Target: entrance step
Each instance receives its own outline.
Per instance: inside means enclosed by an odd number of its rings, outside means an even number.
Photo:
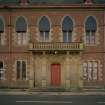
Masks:
[[[29,89],[29,92],[62,92],[66,90],[61,88],[60,88],[56,87],[58,88],[37,88]]]
[[[28,90],[30,91],[28,92],[48,92],[48,90],[47,89],[37,88],[32,88]]]
[[[83,91],[92,92],[105,92],[105,88],[103,87],[85,87],[84,86]]]
[[[50,87],[49,89],[48,87],[48,91],[57,92],[62,92],[66,90],[60,87]]]

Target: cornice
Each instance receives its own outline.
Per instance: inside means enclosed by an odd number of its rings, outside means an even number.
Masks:
[[[29,5],[25,6],[27,5],[23,6],[22,4],[22,6],[18,5],[0,5],[0,9],[105,9],[105,4],[38,4],[34,5]]]

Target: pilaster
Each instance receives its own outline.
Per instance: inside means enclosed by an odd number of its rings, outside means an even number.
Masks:
[[[42,63],[42,74],[41,72],[42,76],[42,88],[46,88],[47,84],[47,70],[46,57],[45,52],[43,52]]]
[[[30,65],[29,78],[29,84],[30,88],[34,88],[34,74],[35,76],[34,71],[34,59],[33,54],[34,53],[30,52]]]

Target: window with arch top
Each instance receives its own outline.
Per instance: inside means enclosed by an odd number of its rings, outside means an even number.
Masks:
[[[43,16],[39,22],[39,27],[40,37],[41,41],[43,41],[44,42],[49,40],[49,36],[50,28],[50,23],[47,17],[45,16]]]
[[[21,45],[23,44],[23,45],[27,43],[27,34],[26,36],[27,30],[27,23],[24,17],[20,16],[21,17],[17,17],[19,18],[17,19],[15,28],[17,35],[17,42],[20,46]]]
[[[86,44],[95,44],[95,40],[96,38],[95,34],[97,29],[97,25],[96,21],[94,17],[91,16],[87,18],[85,25],[86,39]]]
[[[68,16],[67,16],[63,19],[62,26],[63,38],[63,42],[72,42],[72,37],[73,27],[73,23],[72,19]]]
[[[3,35],[4,31],[4,21],[2,17],[0,17],[0,45],[3,45],[4,43],[4,33]]]

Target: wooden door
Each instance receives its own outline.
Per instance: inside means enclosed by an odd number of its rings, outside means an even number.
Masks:
[[[54,86],[59,86],[61,82],[61,69],[60,64],[52,64],[51,67],[51,85]]]

